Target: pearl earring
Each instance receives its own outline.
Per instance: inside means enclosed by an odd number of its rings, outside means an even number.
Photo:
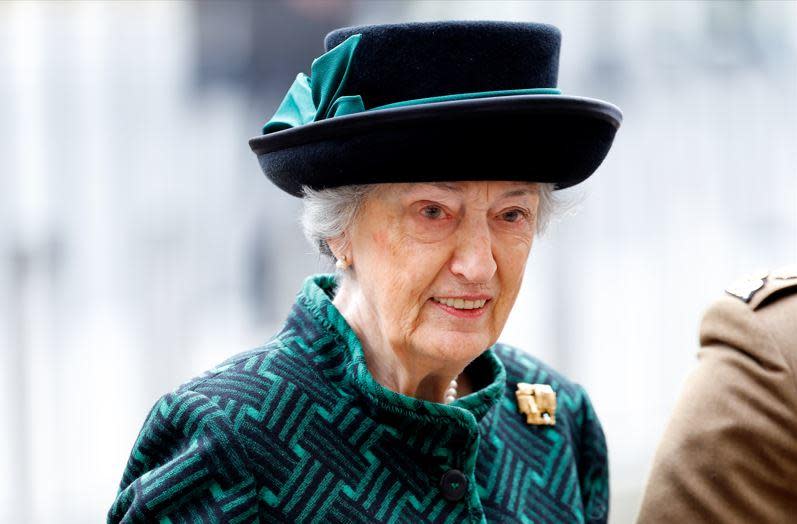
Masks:
[[[347,256],[343,255],[342,259],[338,259],[335,264],[336,268],[342,271],[344,271],[348,268],[350,264],[347,260]]]

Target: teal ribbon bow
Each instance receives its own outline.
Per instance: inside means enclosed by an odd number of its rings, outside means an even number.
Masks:
[[[275,114],[263,127],[263,135],[301,126],[308,123],[355,113],[398,107],[456,100],[530,94],[562,94],[558,88],[538,88],[462,93],[401,101],[372,108],[366,110],[361,95],[341,95],[345,90],[356,48],[361,40],[361,34],[354,34],[334,48],[312,61],[310,76],[299,73]]]

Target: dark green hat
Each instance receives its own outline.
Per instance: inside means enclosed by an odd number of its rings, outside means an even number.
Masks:
[[[327,52],[313,61],[310,76],[299,74],[275,115],[264,125],[263,134],[248,141],[267,177],[285,191],[300,197],[304,185],[317,189],[364,183],[477,180],[517,180],[555,183],[557,188],[569,187],[586,179],[598,168],[608,152],[623,116],[617,107],[601,100],[562,95],[557,86],[560,33],[554,26],[531,23],[479,21],[450,21],[349,27],[333,31],[324,39]]]

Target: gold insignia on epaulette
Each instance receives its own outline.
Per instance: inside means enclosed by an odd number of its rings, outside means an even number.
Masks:
[[[516,394],[519,412],[525,414],[527,424],[540,425],[555,425],[556,400],[556,393],[550,385],[546,384],[540,384],[518,383]]]
[[[769,275],[769,271],[758,271],[736,281],[729,286],[725,291],[730,294],[737,297],[745,302],[749,302],[757,291],[764,287],[765,282]]]
[[[774,279],[785,280],[797,278],[797,264],[781,268],[771,273],[770,277]]]

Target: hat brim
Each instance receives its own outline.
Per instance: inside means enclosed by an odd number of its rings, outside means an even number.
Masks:
[[[354,184],[394,182],[501,180],[554,183],[557,189],[573,186],[593,174],[607,154],[622,120],[622,112],[612,104],[595,99],[557,95],[516,95],[432,103],[369,111],[332,118],[253,138],[249,142],[266,176],[287,193],[302,197],[302,185],[318,189]]]

